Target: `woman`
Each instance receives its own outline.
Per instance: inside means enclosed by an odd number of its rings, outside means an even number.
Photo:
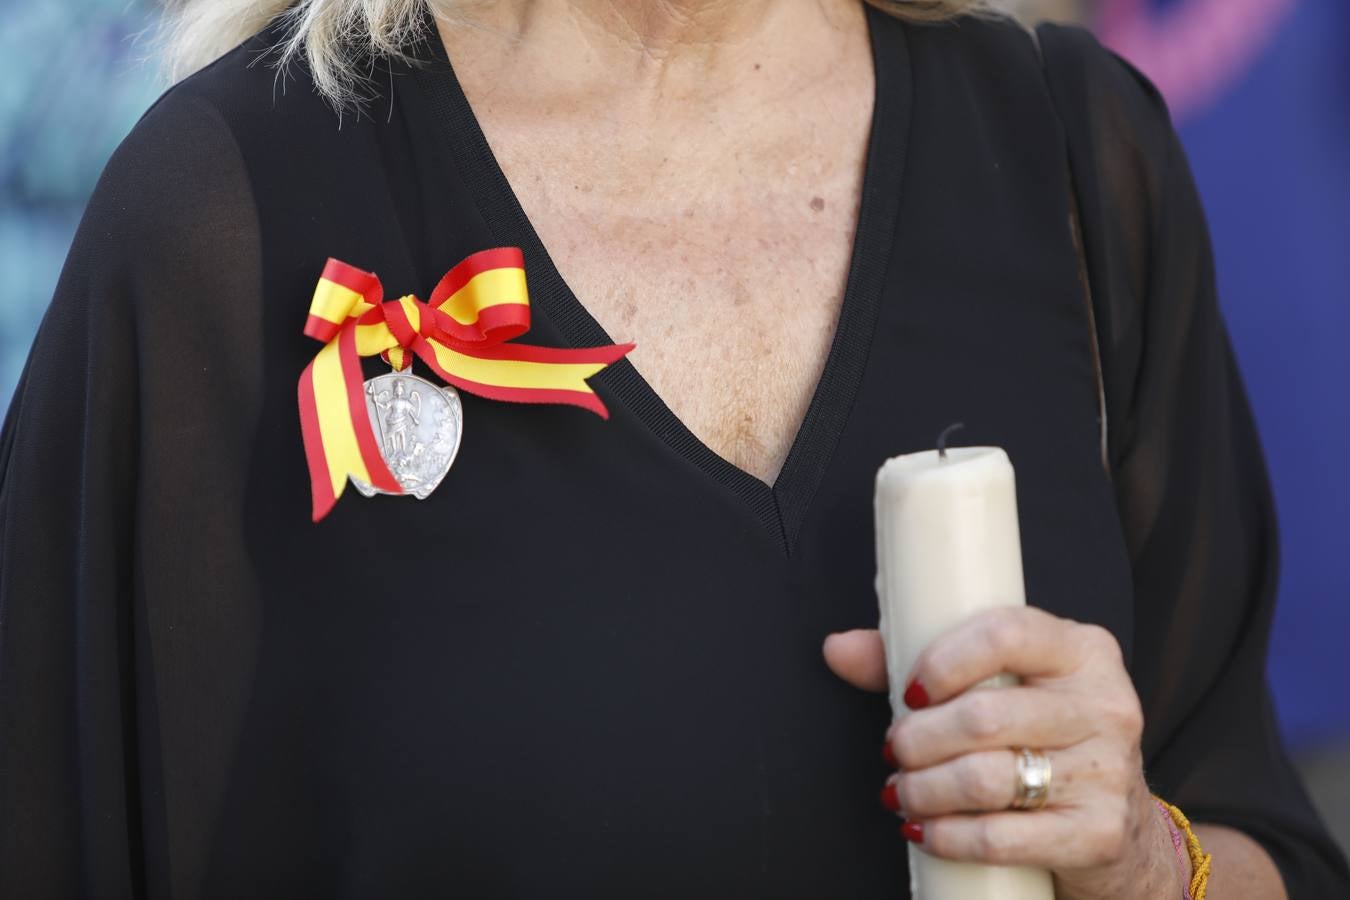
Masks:
[[[1350,882],[1281,749],[1262,676],[1275,582],[1272,516],[1259,449],[1219,318],[1200,208],[1161,102],[1132,71],[1099,49],[1086,49],[1077,84],[1048,83],[1031,35],[964,2],[588,0],[226,2],[202,0],[183,9],[178,52],[200,70],[166,93],[115,155],[91,204],[4,429],[0,889],[5,896],[903,897],[905,852],[875,794],[904,817],[903,835],[938,857],[1050,867],[1062,898],[1178,898],[1202,880],[1151,793],[1184,810],[1212,863],[1211,898],[1340,897]],[[911,715],[887,730],[886,677],[876,634],[869,504],[872,474],[884,457],[925,447],[958,417],[970,442],[1003,445],[1017,467],[1029,610],[980,617],[932,644],[911,676]],[[1045,807],[1015,810],[1014,748],[1027,746],[1053,765]],[[419,422],[382,444],[367,411],[401,384]],[[522,342],[572,355],[496,343],[523,330],[521,268],[535,316]],[[1002,670],[1026,680],[996,695],[967,689]],[[1048,60],[1082,36],[1045,31]],[[1080,210],[1087,255],[1076,253],[1069,211]],[[425,462],[433,444],[454,466]]]

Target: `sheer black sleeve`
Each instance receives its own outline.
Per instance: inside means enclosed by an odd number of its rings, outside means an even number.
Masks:
[[[157,823],[154,777],[142,777],[158,757],[145,740],[148,710],[136,709],[136,686],[150,669],[138,596],[137,560],[147,547],[163,546],[165,536],[138,532],[141,486],[167,475],[141,454],[143,430],[152,417],[160,430],[191,429],[212,396],[199,393],[200,339],[215,307],[228,307],[256,267],[256,253],[240,252],[255,241],[246,176],[230,134],[210,105],[176,89],[147,114],[109,162],[84,217],[8,412],[0,444],[0,897],[138,897],[147,892],[141,837]]]
[[[1180,806],[1195,822],[1228,825],[1254,837],[1272,856],[1293,900],[1350,896],[1350,873],[1311,805],[1282,745],[1266,681],[1267,647],[1277,586],[1277,540],[1274,507],[1257,433],[1217,303],[1215,275],[1204,214],[1188,166],[1160,96],[1140,75],[1075,29],[1044,27],[1040,31],[1051,84],[1068,133],[1103,358],[1111,469],[1134,578],[1135,630],[1132,672],[1145,710],[1145,771],[1155,791]]]

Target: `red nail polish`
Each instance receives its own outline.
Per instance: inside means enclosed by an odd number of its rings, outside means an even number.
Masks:
[[[924,708],[929,705],[930,699],[926,690],[922,684],[918,679],[914,679],[908,686],[903,696],[903,700],[908,707],[915,710]]]
[[[881,793],[881,802],[884,807],[892,812],[898,812],[900,808],[897,790],[894,782],[888,782],[884,787]]]
[[[920,822],[912,822],[906,821],[900,827],[900,834],[908,841],[918,844],[923,844],[923,824]]]
[[[899,769],[899,762],[889,741],[883,744],[883,751],[882,755],[885,762],[892,768]]]

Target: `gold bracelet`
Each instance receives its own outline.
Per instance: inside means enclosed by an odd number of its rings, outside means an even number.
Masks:
[[[1192,871],[1189,887],[1190,900],[1205,900],[1212,861],[1212,854],[1205,853],[1187,818],[1180,809],[1155,795],[1154,799],[1166,810],[1174,824],[1184,837]]]

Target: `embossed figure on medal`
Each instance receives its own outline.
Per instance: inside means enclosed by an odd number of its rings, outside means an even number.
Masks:
[[[463,427],[462,403],[457,391],[451,386],[439,386],[405,371],[381,375],[365,381],[365,399],[371,425],[378,438],[381,456],[403,490],[419,499],[426,499],[443,479],[453,463],[460,445]],[[351,482],[366,497],[379,493],[390,494],[351,474]]]

